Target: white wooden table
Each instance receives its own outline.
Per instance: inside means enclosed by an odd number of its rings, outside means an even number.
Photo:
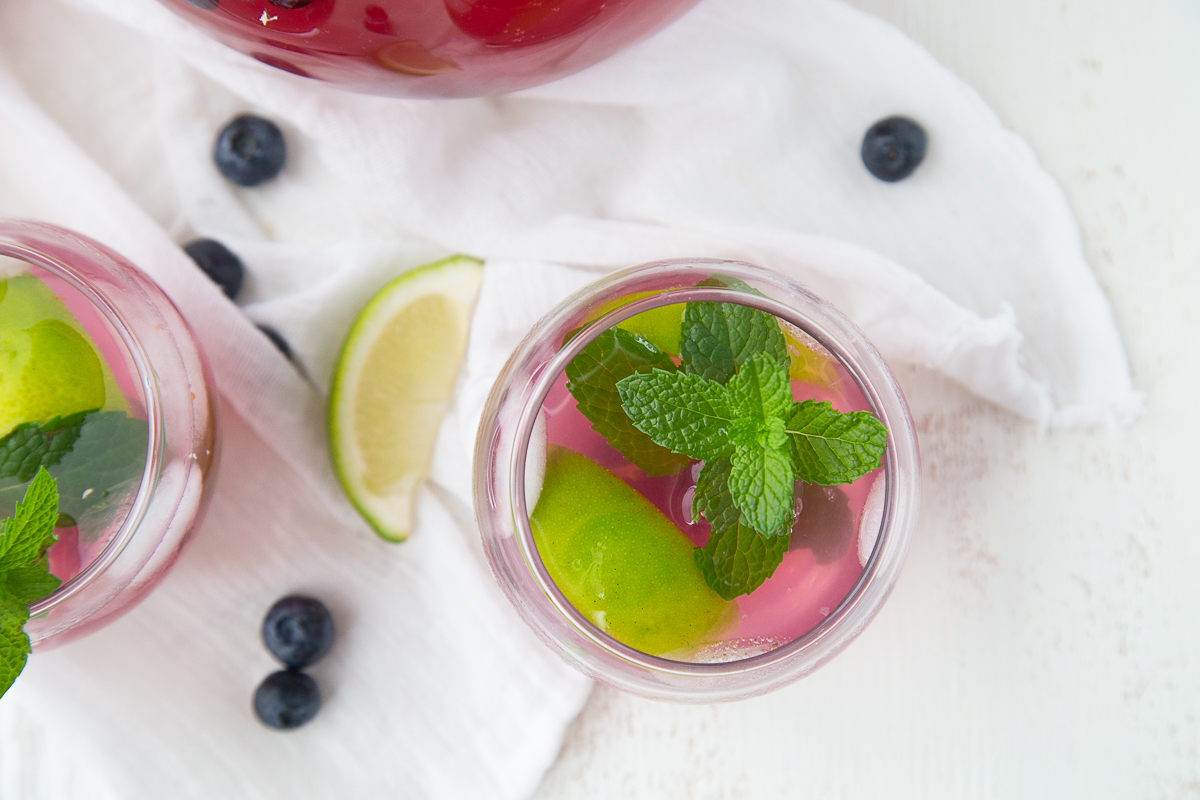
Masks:
[[[1089,259],[1112,302],[1147,409],[1130,431],[1056,431],[1046,434],[921,371],[902,373],[920,431],[925,478],[922,517],[904,572],[887,606],[858,642],[813,676],[774,695],[727,706],[680,707],[648,702],[600,687],[570,732],[561,755],[536,796],[538,800],[800,798],[1119,798],[1200,796],[1200,523],[1194,510],[1200,473],[1200,93],[1200,4],[1192,0],[851,0],[899,26],[980,91],[1005,123],[1029,140],[1045,167],[1064,185],[1083,231]],[[953,413],[933,413],[931,398],[948,393],[957,399]]]

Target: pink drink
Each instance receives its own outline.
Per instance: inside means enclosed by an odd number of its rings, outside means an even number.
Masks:
[[[83,514],[77,514],[77,524],[56,528],[58,540],[48,551],[50,572],[65,583],[76,577],[84,567],[94,562],[119,530],[132,505],[145,470],[148,433],[145,408],[135,370],[111,325],[81,293],[63,279],[42,269],[32,268],[29,275],[49,288],[83,330],[115,381],[127,407],[126,415],[130,423],[118,444],[127,460],[122,471],[128,478],[114,483],[102,481],[92,488],[92,498],[97,492],[107,495],[103,509],[96,513],[90,508]],[[49,469],[52,476],[58,478],[64,465],[69,466],[74,452]],[[73,512],[77,497],[60,498],[60,510]],[[13,512],[0,500],[0,516]]]
[[[10,517],[38,468],[46,469],[56,484],[60,513],[56,542],[47,552],[49,571],[63,582],[53,593],[29,605],[32,617],[24,628],[36,649],[62,643],[103,625],[140,601],[163,577],[202,518],[217,457],[215,405],[206,364],[179,312],[153,282],[121,257],[89,239],[47,224],[0,219],[0,516]]]
[[[737,597],[737,624],[713,633],[718,641],[695,652],[694,661],[716,661],[768,651],[805,634],[830,614],[856,584],[874,540],[870,539],[860,560],[859,529],[870,489],[881,472],[878,468],[848,485],[827,487],[797,483],[797,517],[792,529],[790,549],[772,576],[750,594]],[[544,403],[548,444],[561,446],[583,455],[618,476],[662,512],[696,548],[708,542],[710,526],[702,517],[693,523],[691,513],[699,462],[675,475],[649,476],[612,447],[577,409],[564,374],[556,380]],[[826,386],[792,380],[792,400],[829,401],[838,412],[869,411],[871,406],[846,371],[831,360],[828,366],[837,377]]]
[[[262,62],[295,74],[331,82],[357,91],[404,97],[468,97],[506,92],[547,82],[587,67],[671,22],[698,0],[163,0],[169,7],[224,43]]]
[[[860,331],[828,304],[777,272],[738,262],[699,259],[657,262],[619,271],[568,298],[539,321],[500,373],[483,412],[475,449],[475,509],[487,558],[497,581],[520,615],[546,644],[582,672],[623,689],[654,698],[694,702],[734,699],[770,691],[808,674],[849,644],[878,611],[898,576],[918,510],[919,462],[911,417],[890,370]],[[790,474],[778,459],[760,475],[775,517],[748,516],[746,503],[760,502],[733,485],[731,452],[751,446],[783,447],[754,402],[786,429]],[[836,487],[795,483],[795,519],[789,534],[760,532],[785,521],[787,474],[850,480]],[[814,438],[849,443],[843,432],[859,425],[864,449],[813,461]],[[702,512],[722,521],[715,544],[707,521],[692,522],[692,502],[701,469],[706,477]],[[701,307],[690,317],[686,365],[675,308],[692,303],[733,304],[722,309]],[[740,488],[760,462],[741,458]],[[787,358],[770,328],[781,321]],[[849,419],[815,407],[825,401]],[[734,329],[748,331],[734,348]]]

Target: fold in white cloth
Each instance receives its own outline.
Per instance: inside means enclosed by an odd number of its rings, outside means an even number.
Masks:
[[[51,743],[44,749],[1,738],[0,787],[32,786],[68,752],[89,778],[83,797],[282,798],[304,796],[520,798],[533,791],[589,687],[536,642],[506,605],[481,560],[468,494],[471,450],[480,407],[505,358],[536,318],[567,293],[607,269],[672,256],[734,256],[780,270],[805,282],[856,320],[889,359],[931,366],[983,397],[1043,425],[1127,421],[1140,407],[1108,305],[1087,266],[1065,196],[977,96],[897,31],[834,0],[707,0],[665,32],[575,77],[512,96],[464,101],[400,101],[353,95],[269,69],[205,38],[151,0],[48,0],[0,5],[0,214],[45,219],[92,235],[140,264],[181,307],[213,363],[225,411],[225,456],[210,516],[177,567],[155,594],[128,616],[85,640],[35,657],[0,709],[11,726],[13,707]],[[439,437],[430,484],[421,494],[414,538],[397,548],[374,540],[333,481],[324,445],[323,396],[341,337],[365,299],[394,274],[452,251],[488,260],[462,380]],[[272,667],[256,636],[261,615],[277,595],[306,590],[329,600],[342,632],[333,654],[314,670],[328,698],[313,724],[285,737],[260,728],[248,711],[252,688]],[[246,109],[278,120],[288,137],[291,160],[279,180],[249,191],[224,183],[210,163],[211,139],[225,119]],[[870,123],[896,112],[918,119],[931,134],[928,160],[907,181],[884,185],[862,169],[857,146]],[[219,238],[242,256],[250,271],[239,309],[202,276],[176,246],[196,234]],[[281,358],[252,322],[268,323],[284,334],[313,383]],[[38,798],[75,795],[60,782]]]

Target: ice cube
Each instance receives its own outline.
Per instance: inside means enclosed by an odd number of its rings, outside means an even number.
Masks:
[[[865,567],[874,549],[881,527],[884,506],[885,476],[879,475],[875,479],[864,506],[860,520],[858,540],[858,556],[860,564]]]

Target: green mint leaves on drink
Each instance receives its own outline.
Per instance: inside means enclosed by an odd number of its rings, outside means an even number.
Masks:
[[[0,440],[0,515],[8,512],[24,490],[24,485],[39,468],[47,468],[56,480],[60,496],[60,511],[77,519],[91,508],[104,502],[110,492],[125,482],[140,479],[145,464],[148,435],[148,423],[120,411],[93,411],[78,414],[41,424],[31,423],[22,424]]]
[[[807,482],[825,485],[850,483],[877,467],[886,445],[886,429],[873,415],[864,411],[843,414],[833,409],[828,401],[820,402],[810,400],[794,404],[786,426],[791,438],[791,455],[793,471]]]
[[[29,618],[28,605],[58,588],[59,580],[50,574],[46,550],[57,540],[53,530],[59,516],[57,483],[44,468],[39,468],[26,490],[23,500],[17,503],[13,517],[0,521],[0,697],[6,692],[24,667],[31,650],[30,640],[23,630]]]
[[[85,419],[90,412],[84,411],[65,417],[58,417],[43,424],[32,422],[18,425],[9,433],[0,439],[0,478],[14,478],[23,483],[33,478],[39,468],[55,466],[70,452],[81,431]]]
[[[767,313],[742,305],[723,303],[702,302],[686,304],[680,346],[683,371],[725,384],[743,363],[755,354],[765,353],[784,363],[788,361],[786,341],[775,318]]]
[[[711,523],[709,543],[695,550],[694,559],[710,587],[726,600],[752,592],[774,573],[786,553],[795,516],[795,481],[826,485],[850,483],[878,466],[886,445],[886,428],[869,412],[839,413],[828,402],[792,401],[786,338],[775,316],[736,303],[694,302],[684,308],[680,338],[679,365],[638,334],[611,328],[587,346],[567,367],[568,387],[583,414],[614,448],[649,475],[679,473],[691,459],[702,461],[692,513]],[[715,275],[700,284],[757,294],[755,290],[737,279]]]
[[[631,376],[616,383],[623,407],[634,426],[668,449],[705,462],[697,484],[693,514],[703,516],[712,526],[709,542],[694,555],[708,585],[726,600],[752,591],[773,574],[785,555],[795,515],[795,481],[828,485],[851,482],[878,466],[886,445],[886,428],[869,412],[839,413],[828,402],[792,401],[786,341],[774,316],[746,306],[721,303],[689,303],[684,313],[681,341],[681,371],[653,369],[647,374]]]
[[[592,423],[592,427],[628,460],[650,475],[674,474],[683,470],[689,462],[688,458],[652,441],[647,434],[635,427],[624,410],[616,386],[618,381],[635,374],[658,369],[673,372],[676,368],[674,362],[642,336],[614,327],[601,334],[570,362],[565,371],[568,379],[567,387],[577,403],[578,410]]]
[[[695,563],[702,572],[709,587],[726,601],[754,591],[776,570],[788,549],[788,536],[766,537],[747,524],[739,509],[734,505],[728,486],[732,463],[729,459],[717,459],[705,462],[698,476],[692,511],[694,520],[702,515],[711,523],[710,538],[705,546],[694,550]]]

